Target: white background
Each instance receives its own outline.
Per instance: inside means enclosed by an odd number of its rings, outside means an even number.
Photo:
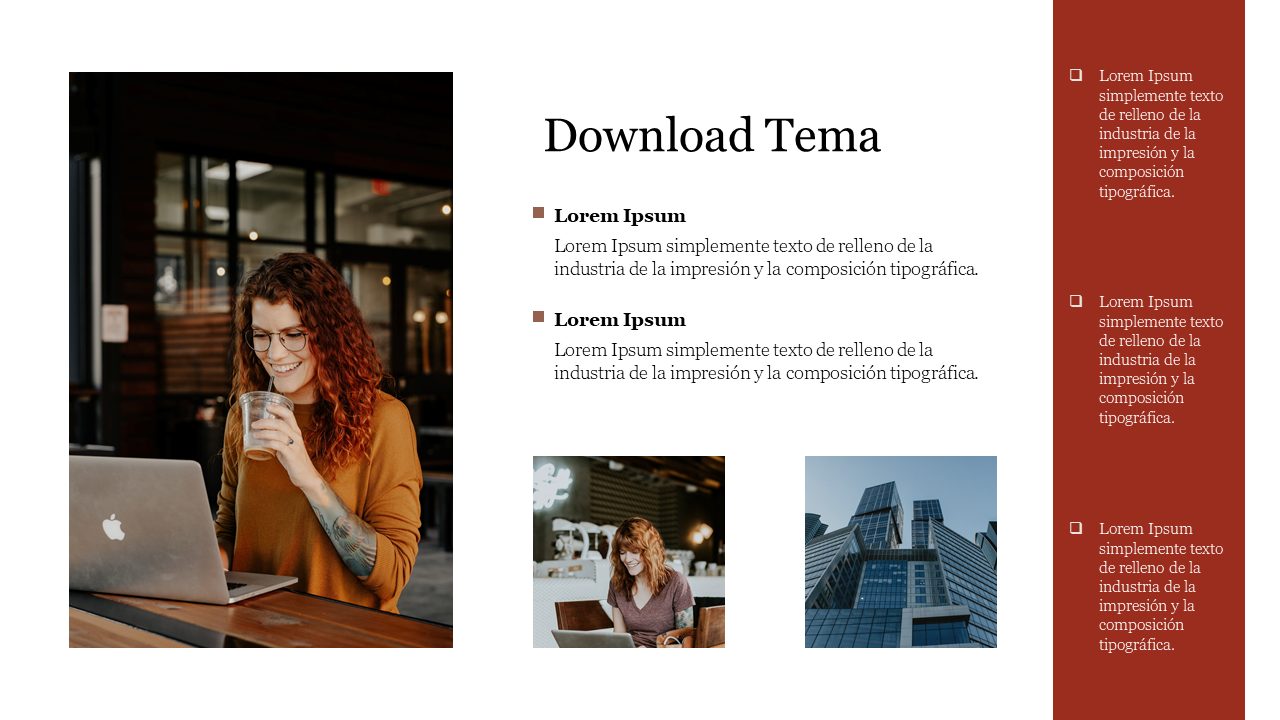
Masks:
[[[5,450],[10,462],[10,571],[32,588],[7,594],[11,679],[21,702],[131,715],[208,714],[248,700],[268,709],[401,715],[693,711],[701,715],[831,711],[848,707],[897,713],[927,686],[927,705],[958,716],[1047,717],[1052,706],[1051,466],[1051,7],[912,4],[891,12],[878,5],[630,5],[615,12],[594,4],[439,10],[416,4],[267,7],[258,2],[198,7],[154,4],[133,12],[115,4],[53,16],[11,16],[5,82],[26,101],[7,108],[3,198],[11,261],[5,289],[11,402],[30,411],[5,418]],[[455,72],[455,649],[448,651],[317,651],[295,654],[67,652],[61,594],[64,400],[66,70],[263,69],[451,70]],[[533,454],[727,456],[728,593],[735,609],[729,650],[716,662],[701,654],[573,657],[530,649],[528,462]],[[911,656],[803,650],[800,611],[804,455],[998,455],[998,519],[1003,522],[999,649],[982,653]],[[960,383],[654,383],[552,382],[551,345],[556,342],[720,343],[927,342],[941,361],[977,369],[981,381]],[[937,248],[932,258],[977,265],[979,278],[794,280],[554,278],[551,238],[662,241],[678,236],[719,240],[924,237]],[[1274,156],[1274,15],[1250,15],[1249,156],[1249,538],[1259,539],[1275,494],[1273,405],[1275,184],[1266,160]],[[752,115],[755,153],[545,153],[546,117],[566,117],[581,127],[662,127],[671,113],[682,127],[738,127],[740,115]],[[798,126],[878,128],[882,153],[770,153],[763,117],[795,117]],[[686,212],[685,227],[567,226],[529,218],[533,205],[599,211],[635,208]],[[684,315],[691,326],[681,331],[578,331],[529,322],[537,308],[551,313]],[[1250,702],[1261,709],[1275,699],[1256,674]],[[1246,602],[1272,596],[1275,579],[1257,579]],[[1250,625],[1250,648],[1275,640],[1261,622]]]
[[[485,524],[495,522],[493,483],[526,471],[530,455],[725,455],[727,468],[727,597],[733,614],[724,664],[681,658],[682,672],[660,657],[608,663],[632,683],[650,673],[709,701],[704,707],[778,713],[833,710],[865,703],[893,712],[939,658],[804,650],[802,624],[804,459],[806,455],[997,455],[1003,567],[1026,567],[1022,578],[1007,572],[1000,582],[1000,648],[987,654],[941,656],[946,671],[928,674],[927,685],[954,711],[1016,717],[1035,704],[1047,714],[1052,690],[1047,512],[1051,505],[1051,163],[1048,7],[1023,16],[1015,26],[1004,13],[951,7],[894,18],[873,13],[737,12],[738,19],[667,20],[622,34],[609,23],[569,44],[536,42],[539,63],[502,59],[457,74],[456,208],[458,507],[485,507]],[[853,344],[927,343],[941,361],[977,369],[980,381],[901,385],[890,382],[622,383],[551,381],[552,345],[557,342]],[[575,278],[552,277],[552,238],[666,241],[680,239],[745,240],[894,240],[924,237],[936,252],[912,257],[977,265],[978,278],[897,279]],[[740,127],[739,115],[752,115],[755,153],[546,153],[546,117],[567,117],[579,127],[664,127],[671,113],[682,127]],[[798,126],[878,128],[882,153],[771,153],[764,117],[794,117]],[[473,573],[457,553],[456,647],[493,637],[491,607],[463,600],[469,581],[492,588],[488,573],[527,575],[529,544],[520,539]],[[530,219],[533,205],[580,210],[660,209],[686,211],[685,226],[577,226]],[[684,315],[690,327],[676,331],[580,330],[530,322],[536,309],[586,315]],[[528,525],[522,492],[501,515],[519,536]],[[497,96],[508,110],[470,117],[462,108]],[[774,367],[845,367],[850,361],[773,360]],[[484,163],[468,164],[466,148],[485,147]],[[529,658],[548,670],[559,659],[537,651]],[[528,643],[522,607],[513,634]],[[859,688],[878,688],[879,700],[852,696]],[[482,403],[465,403],[462,390],[475,387]],[[480,437],[464,438],[464,427],[484,428]],[[677,36],[670,26],[705,29]],[[844,700],[825,695],[833,688],[851,694]]]

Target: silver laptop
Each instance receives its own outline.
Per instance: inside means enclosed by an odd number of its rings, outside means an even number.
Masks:
[[[70,589],[226,605],[298,582],[294,577],[223,571],[200,464],[192,461],[70,456],[69,531]]]
[[[551,630],[559,648],[636,648],[630,633],[581,631]]]

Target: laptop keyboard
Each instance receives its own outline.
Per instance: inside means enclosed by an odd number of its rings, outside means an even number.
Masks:
[[[228,591],[232,591],[245,586],[247,583],[240,583],[228,582],[226,583]]]

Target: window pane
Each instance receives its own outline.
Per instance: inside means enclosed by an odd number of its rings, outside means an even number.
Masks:
[[[391,331],[390,316],[391,294],[389,265],[376,263],[352,263],[343,265],[342,272],[344,278],[351,290],[357,305],[361,310],[365,324],[371,335],[386,372],[390,372],[391,363]]]
[[[197,226],[194,230],[215,234],[227,234],[229,227],[230,214],[227,197],[227,188],[230,170],[227,161],[215,158],[200,159],[197,165],[204,169],[199,174],[200,181],[195,202],[197,211]]]
[[[337,216],[337,241],[361,244],[407,246],[437,250],[450,250],[452,246],[452,190],[411,184],[338,175],[336,179],[335,212]]]
[[[226,266],[227,246],[226,241],[178,238],[169,236],[156,236],[156,275],[154,297],[158,314],[181,314],[229,311],[229,272]]]
[[[157,312],[161,314],[184,311],[182,291],[188,288],[189,284],[186,278],[185,265],[186,260],[181,246],[183,241],[167,238],[158,238],[157,245],[178,245],[177,249],[158,247],[156,259],[156,276],[154,297]]]
[[[413,266],[406,268],[406,356],[406,368],[409,373],[439,373],[452,374],[452,317],[453,313],[449,277],[449,272],[427,270]]]
[[[319,245],[326,244],[326,227],[325,196],[326,198],[325,178],[326,174],[322,172],[315,172],[315,195],[314,212],[316,228],[315,242]]]
[[[303,170],[252,162],[238,161],[236,165],[239,191],[238,230],[241,237],[256,237],[270,239],[305,240],[305,174]]]
[[[161,354],[160,380],[162,394],[225,394],[230,386],[228,361],[231,338],[229,304],[229,274],[227,270],[227,245],[225,241],[187,239],[159,236],[156,242],[156,284],[155,295]]]
[[[170,153],[158,153],[156,160],[156,189],[155,206],[156,210],[155,223],[158,230],[184,230],[184,209],[183,178],[184,156]]]

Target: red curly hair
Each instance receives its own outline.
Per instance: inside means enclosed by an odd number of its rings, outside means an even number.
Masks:
[[[308,347],[316,361],[316,398],[312,426],[304,440],[322,474],[345,466],[368,454],[372,436],[371,420],[379,386],[386,373],[349,288],[332,265],[309,253],[285,253],[266,260],[244,281],[233,312],[234,367],[227,429],[224,439],[224,462],[239,463],[244,445],[238,397],[245,392],[266,389],[270,377],[241,334],[252,325],[252,303],[259,298],[274,306],[286,302],[296,310],[308,334]]]
[[[613,569],[611,584],[615,594],[622,593],[629,599],[634,597],[637,582],[624,565],[621,556],[624,551],[641,554],[641,560],[650,590],[654,596],[659,595],[670,579],[671,570],[665,566],[665,548],[661,536],[651,523],[643,518],[631,517],[620,523],[613,539],[610,556]]]

